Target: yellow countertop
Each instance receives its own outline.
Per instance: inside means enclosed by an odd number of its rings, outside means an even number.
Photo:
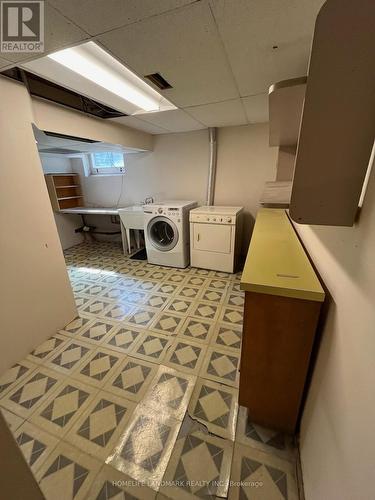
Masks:
[[[241,290],[295,298],[323,302],[325,297],[324,291],[294,230],[284,209],[275,209],[263,208],[258,213],[241,281]]]

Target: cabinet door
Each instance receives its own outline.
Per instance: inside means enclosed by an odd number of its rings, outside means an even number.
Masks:
[[[210,224],[205,224],[195,223],[193,226],[193,246],[195,250],[205,251],[228,254],[231,252],[232,240],[232,226],[228,225]]]

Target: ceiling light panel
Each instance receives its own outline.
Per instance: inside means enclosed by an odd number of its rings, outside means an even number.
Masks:
[[[105,104],[112,106],[128,114],[141,114],[141,113],[176,109],[176,107],[131,71],[96,44],[90,41],[81,45],[56,52],[23,65],[24,68],[41,76]]]

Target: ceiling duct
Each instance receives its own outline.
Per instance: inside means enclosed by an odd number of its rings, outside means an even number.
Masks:
[[[59,85],[17,67],[13,67],[0,73],[2,75],[13,79],[23,83],[27,88],[31,96],[39,97],[76,110],[104,119],[122,117],[128,115],[98,102],[76,92],[67,89]]]

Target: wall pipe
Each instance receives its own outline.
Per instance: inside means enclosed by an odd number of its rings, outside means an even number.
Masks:
[[[213,127],[208,128],[209,136],[209,164],[208,177],[207,192],[206,205],[214,205],[215,186],[216,178],[217,154],[217,129]]]

